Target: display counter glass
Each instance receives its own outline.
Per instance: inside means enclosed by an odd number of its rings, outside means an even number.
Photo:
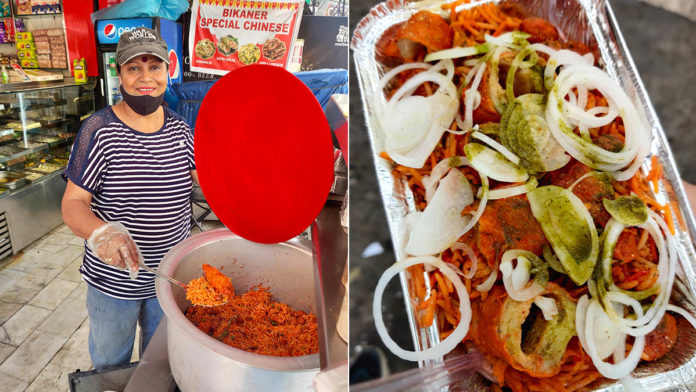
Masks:
[[[15,253],[61,223],[60,203],[65,184],[60,176],[68,162],[72,144],[83,121],[95,112],[94,79],[85,84],[75,84],[72,78],[57,82],[32,82],[0,85],[0,223],[5,219],[6,225],[0,224],[0,258]]]

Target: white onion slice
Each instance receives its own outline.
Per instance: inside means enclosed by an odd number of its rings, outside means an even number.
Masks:
[[[585,340],[585,321],[590,301],[588,295],[586,294],[580,297],[576,306],[576,313],[575,318],[576,328],[576,332],[580,343],[583,348],[587,347],[587,344]],[[592,280],[589,280],[588,283],[592,282]]]
[[[448,59],[453,59],[458,58],[467,57],[480,54],[485,53],[489,50],[489,45],[485,44],[479,44],[479,45],[467,47],[457,47],[438,51],[427,54],[423,61],[429,62],[437,60]]]
[[[572,191],[575,186],[585,179],[591,176],[598,174],[599,173],[595,171],[591,171],[587,173],[586,173],[577,179],[571,186],[567,188],[570,191]]]
[[[696,318],[689,312],[682,308],[675,305],[669,304],[668,304],[666,308],[667,311],[675,312],[683,317],[695,328],[696,328]]]
[[[428,203],[431,200],[438,185],[441,179],[451,168],[460,166],[469,165],[467,158],[464,156],[456,156],[454,157],[446,158],[437,163],[435,167],[433,167],[429,175],[423,175],[422,182],[426,192],[425,196]]]
[[[471,136],[475,138],[484,142],[494,149],[499,152],[512,162],[519,166],[520,158],[505,147],[504,146],[488,136],[478,131],[474,131]]]
[[[571,50],[562,49],[551,53],[544,71],[544,80],[546,89],[550,90],[556,76],[555,72],[558,67],[564,65],[593,65],[592,61],[588,62],[587,58]],[[533,49],[540,50],[540,46],[536,45],[532,45]]]
[[[548,321],[552,319],[558,314],[558,310],[556,302],[553,298],[542,296],[540,295],[534,298],[533,303],[539,307],[542,312],[544,319]]]
[[[483,282],[475,287],[476,290],[480,292],[486,292],[490,291],[497,279],[497,275],[498,269],[493,269],[487,279]]]
[[[619,380],[625,392],[640,392],[644,391],[644,388],[640,387],[642,386],[637,382],[638,381],[629,375],[625,377],[624,377]]]
[[[382,129],[385,135],[385,148],[390,157],[398,163],[408,167],[418,168],[422,167],[444,132],[451,124],[458,110],[459,102],[456,88],[449,77],[438,72],[442,69],[446,69],[449,75],[451,69],[453,74],[453,65],[451,60],[443,60],[428,71],[420,72],[406,81],[394,94],[388,102],[380,121]],[[437,83],[439,87],[435,93],[429,97],[419,98],[411,97],[412,93],[425,82],[432,82]],[[411,119],[420,117],[423,121],[415,121]]]
[[[565,105],[564,108],[565,115],[571,120],[571,124],[581,124],[593,128],[601,127],[610,123],[618,116],[619,112],[617,108],[612,104],[608,107],[595,107],[585,110],[586,102],[580,106],[580,103],[573,105]],[[585,87],[584,91],[588,91]],[[583,86],[580,84],[579,88]],[[601,114],[603,116],[597,116]]]
[[[407,253],[414,256],[422,256],[438,254],[446,249],[461,236],[461,232],[472,218],[467,216],[462,217],[461,213],[464,208],[473,202],[474,198],[471,186],[459,169],[450,171],[440,183],[431,200],[423,212],[418,215],[417,221],[413,223],[413,229],[409,234],[409,239],[405,247]]]
[[[545,289],[534,281],[529,280],[530,276],[531,262],[524,257],[520,257],[525,251],[517,249],[508,250],[503,254],[499,268],[503,275],[503,282],[508,295],[514,300],[522,302],[530,300],[542,293]],[[512,261],[517,258],[517,266],[513,268]],[[518,282],[521,278],[524,282]]]
[[[439,72],[444,69],[446,72],[446,77],[451,80],[453,78],[454,74],[454,64],[452,60],[447,60],[447,59],[439,62],[433,66],[430,70],[430,72]]]
[[[417,361],[439,358],[453,350],[467,335],[471,319],[471,310],[469,298],[466,288],[455,272],[448,268],[442,260],[431,256],[409,258],[398,262],[391,266],[382,274],[375,289],[373,301],[373,314],[377,331],[385,345],[393,353],[404,360]],[[460,319],[459,323],[449,336],[434,346],[419,352],[404,350],[390,337],[385,325],[381,311],[383,294],[387,284],[394,276],[407,268],[418,264],[428,264],[439,269],[452,283],[458,295]]]
[[[556,50],[546,45],[539,43],[533,43],[535,44],[531,44],[527,47],[533,50],[548,54],[549,56],[556,52]]]
[[[530,177],[529,181],[524,184],[508,187],[495,189],[489,191],[489,200],[493,200],[511,197],[519,195],[528,193],[535,189],[538,185],[538,180],[534,177]],[[479,188],[479,192],[477,193],[477,197],[480,197],[481,193]]]
[[[412,63],[408,63],[400,65],[394,68],[381,77],[378,87],[378,91],[383,89],[393,77],[402,72],[407,70],[416,69],[430,69],[433,65],[423,62],[416,62]]]
[[[504,90],[499,83],[499,76],[498,74],[499,62],[501,54],[505,51],[505,47],[499,46],[493,50],[490,60],[491,67],[490,68],[488,78],[489,96],[495,108],[499,113],[503,113],[507,103],[506,100],[506,95]]]
[[[530,271],[532,267],[531,261],[524,257],[520,256],[514,269],[509,273],[512,290],[518,292],[524,288],[529,281],[531,275]],[[511,267],[511,263],[501,264],[501,270],[505,279],[506,275],[506,271],[507,267]]]
[[[553,83],[546,107],[546,120],[554,137],[570,155],[588,166],[605,171],[611,171],[616,180],[625,181],[634,175],[649,152],[649,137],[646,125],[640,120],[635,105],[617,83],[603,71],[588,65],[572,65],[564,68]],[[618,152],[607,151],[575,134],[572,130],[573,122],[593,126],[607,121],[614,111],[620,113],[626,132],[625,144],[622,150]],[[580,85],[600,91],[609,103],[610,113],[601,117],[596,117],[569,103],[564,98],[572,88]]]
[[[456,249],[463,250],[467,255],[471,261],[471,267],[468,273],[462,275],[464,278],[471,279],[474,277],[477,270],[478,259],[475,253],[471,247],[464,243],[458,242],[454,242],[451,246],[452,249]]]
[[[424,139],[430,126],[436,114],[432,111],[436,109],[432,103],[433,99],[429,99],[423,96],[408,96],[399,101],[398,105],[395,105],[391,113],[392,117],[392,121],[388,127],[389,137],[386,141],[387,144],[386,149],[391,152],[406,153],[410,150],[412,150]]]
[[[511,48],[515,49],[519,48],[523,44],[527,44],[526,39],[530,37],[530,34],[518,31],[513,31],[502,34],[498,36],[494,36],[487,34],[485,34],[484,38],[487,43],[506,48]]]
[[[479,172],[480,180],[481,178],[482,185],[480,189],[483,189],[479,198],[480,200],[478,208],[472,216],[472,218],[465,227],[460,234],[460,236],[466,233],[476,224],[483,213],[487,204],[489,191],[489,182],[488,177],[484,174]]]
[[[580,339],[581,343],[584,341],[583,347],[593,360],[593,363],[599,372],[605,377],[613,379],[620,379],[629,375],[637,365],[640,360],[645,344],[645,335],[637,336],[634,341],[633,346],[628,356],[624,359],[612,364],[605,362],[600,357],[599,351],[594,329],[595,322],[604,311],[596,300],[591,300],[586,310],[584,333],[584,339]],[[638,302],[638,306],[632,306],[634,311],[640,317],[644,314]],[[625,294],[618,293],[613,294],[620,294],[628,298]]]
[[[658,252],[658,281],[654,284],[659,285],[660,291],[649,309],[645,313],[641,308],[641,316],[634,319],[624,318],[622,314],[616,312],[606,304],[613,302],[617,302],[634,307],[641,306],[639,302],[620,292],[616,286],[612,284],[604,300],[608,315],[621,331],[632,336],[643,336],[654,330],[661,320],[667,308],[675,277],[676,263],[677,256],[673,240],[664,221],[656,213],[649,211],[650,215],[645,224],[636,227],[646,229],[655,242]],[[614,243],[625,226],[612,219],[607,223],[605,242]],[[611,252],[605,249],[602,253],[602,261],[605,272],[605,279],[609,281],[612,273],[605,270],[611,267]],[[664,235],[660,230],[664,231]]]
[[[479,143],[469,143],[464,146],[464,151],[470,163],[478,172],[486,175],[495,180],[503,182],[516,182],[527,181],[529,177],[528,172],[522,167],[511,162],[500,153]]]
[[[463,156],[457,156],[440,160],[433,169],[430,176],[424,176],[423,181],[426,192],[426,200],[429,194],[433,194],[441,177],[452,167],[456,167],[466,165],[473,168],[470,162]],[[460,236],[469,231],[476,223],[484,211],[487,204],[489,192],[489,181],[487,176],[483,173],[479,172],[482,185],[477,192],[477,196],[480,200],[479,206],[473,215],[471,220],[467,224],[460,234]]]
[[[475,103],[477,96],[480,105],[481,98],[478,89],[484,72],[486,68],[486,63],[481,63],[478,67],[473,68],[467,76],[468,79],[474,70],[476,70],[471,86],[465,91],[464,96],[465,112],[462,129],[467,130],[473,127],[473,109],[479,105]],[[468,85],[468,80],[466,82]]]
[[[594,333],[595,341],[597,344],[598,357],[601,359],[605,359],[611,355],[615,350],[617,348],[621,346],[625,351],[625,334],[621,333],[616,326],[604,312],[600,312],[595,320],[592,333]]]

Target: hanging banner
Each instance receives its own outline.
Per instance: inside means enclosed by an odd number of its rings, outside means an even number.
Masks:
[[[191,71],[223,75],[232,70],[251,64],[264,64],[285,67],[288,66],[302,15],[304,0],[263,1],[245,0],[193,0],[191,22],[189,32],[189,50]]]

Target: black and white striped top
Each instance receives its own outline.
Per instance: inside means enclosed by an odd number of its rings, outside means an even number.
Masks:
[[[141,133],[129,127],[116,117],[111,107],[106,107],[84,121],[73,146],[69,163],[64,175],[77,185],[92,193],[91,210],[101,219],[107,222],[120,222],[127,228],[140,249],[147,265],[156,268],[164,255],[175,245],[190,235],[191,223],[190,195],[192,188],[191,170],[195,169],[193,150],[193,137],[189,126],[177,114],[166,108],[163,128],[153,133]],[[136,280],[131,280],[127,271],[123,271],[102,262],[85,246],[85,255],[80,271],[87,282],[105,294],[119,299],[147,299],[155,296],[154,275],[141,269]]]

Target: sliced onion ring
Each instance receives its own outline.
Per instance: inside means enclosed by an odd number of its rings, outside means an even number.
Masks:
[[[478,259],[474,252],[472,248],[467,245],[466,243],[456,242],[451,245],[451,249],[456,249],[463,250],[467,255],[471,261],[472,265],[468,273],[461,275],[467,279],[471,279],[474,277],[477,270]]]
[[[675,312],[683,317],[695,328],[696,328],[696,319],[691,313],[684,309],[675,305],[669,304],[668,304],[666,308],[667,311]]]
[[[558,314],[558,308],[555,299],[550,297],[546,297],[539,295],[534,298],[533,302],[542,312],[544,319],[548,321],[552,319]]]
[[[485,43],[474,46],[464,47],[457,47],[438,51],[427,54],[424,60],[426,62],[439,60],[444,59],[451,59],[458,58],[467,57],[480,54],[485,53],[489,50],[489,45]]]
[[[483,282],[475,287],[477,291],[482,292],[486,292],[490,291],[497,279],[498,268],[494,268],[491,272],[488,278]]]
[[[529,273],[527,273],[527,282],[524,282],[520,285],[515,283],[512,275],[524,266],[519,265],[520,261],[518,259],[518,266],[513,269],[512,260],[531,252],[516,249],[504,251],[500,265],[500,269],[503,274],[503,281],[506,291],[510,297],[514,300],[522,302],[530,300],[539,295],[544,291],[544,288],[533,280],[529,282]]]
[[[478,131],[474,131],[471,136],[475,138],[484,142],[494,149],[499,152],[512,162],[519,166],[520,158],[505,147],[493,139],[486,135]]]
[[[440,160],[433,169],[429,177],[423,176],[423,182],[426,192],[426,200],[431,199],[437,185],[442,177],[448,172],[451,167],[466,166],[472,167],[466,156],[457,156]],[[482,184],[477,193],[477,196],[480,200],[479,206],[466,226],[462,231],[460,236],[469,231],[477,222],[483,213],[487,204],[489,192],[489,178],[484,174],[479,172]]]
[[[530,179],[524,184],[495,189],[489,191],[489,200],[493,200],[511,197],[519,195],[528,193],[535,189],[538,185],[538,180],[534,177],[530,177]],[[476,196],[480,198],[481,194],[480,189]]]
[[[598,315],[604,312],[602,308],[597,300],[591,300],[587,307],[585,320],[584,339],[579,340],[586,343],[582,346],[593,360],[593,363],[599,372],[605,377],[613,379],[620,379],[629,375],[635,368],[640,360],[645,344],[645,335],[637,336],[634,341],[633,346],[628,356],[614,364],[607,363],[600,358],[594,334],[594,322]],[[638,306],[632,306],[633,310],[640,317],[644,314],[638,302]],[[624,303],[624,300],[631,298],[621,293],[612,293],[627,298],[620,298],[618,302]]]
[[[408,258],[398,262],[386,269],[380,278],[376,287],[373,300],[373,315],[377,331],[387,348],[400,358],[412,361],[420,361],[439,358],[450,352],[464,339],[468,332],[471,319],[471,310],[469,298],[466,288],[455,272],[440,259],[432,256]],[[439,269],[452,283],[458,295],[460,318],[459,323],[449,336],[434,346],[422,351],[409,351],[402,348],[390,337],[384,322],[381,309],[383,294],[387,284],[393,277],[407,268],[419,264],[429,264]]]
[[[414,63],[406,63],[394,68],[381,77],[378,87],[378,91],[379,90],[383,89],[394,76],[401,72],[412,69],[429,69],[433,66],[427,63],[421,62],[416,62]]]
[[[555,80],[549,94],[545,113],[547,122],[554,137],[570,155],[588,166],[605,171],[610,171],[616,180],[625,181],[633,177],[649,152],[650,145],[648,127],[641,119],[634,104],[624,91],[609,75],[597,68],[589,65],[572,65],[563,69]],[[614,112],[619,113],[624,124],[626,134],[624,147],[618,152],[607,151],[575,134],[572,130],[572,123],[583,123],[587,126],[592,126],[587,122],[601,123],[606,122]],[[609,103],[610,113],[602,117],[596,117],[569,103],[564,98],[573,87],[581,86],[599,90]]]

